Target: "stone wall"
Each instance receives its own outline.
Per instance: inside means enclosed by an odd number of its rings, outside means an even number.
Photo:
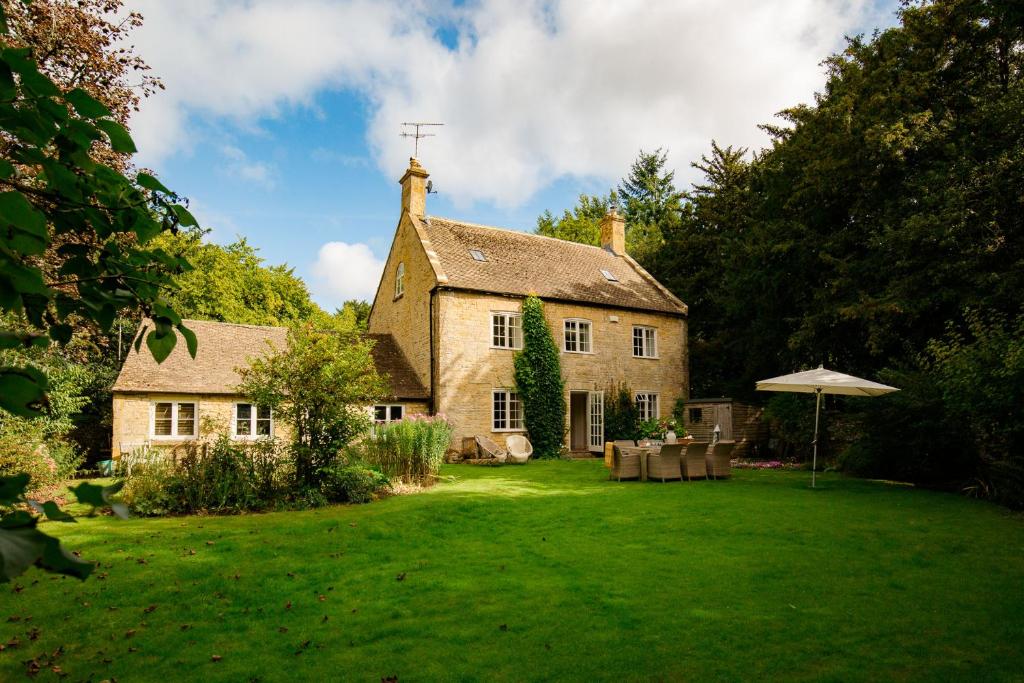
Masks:
[[[563,347],[563,319],[576,318],[592,321],[592,354],[561,352],[561,361],[568,407],[570,391],[602,391],[613,382],[626,381],[634,391],[658,392],[660,416],[670,416],[676,399],[687,397],[688,382],[686,319],[667,315],[545,301],[545,313],[557,346]],[[496,388],[514,388],[513,350],[491,348],[490,315],[492,311],[520,311],[521,299],[457,291],[440,291],[436,300],[437,393],[435,400],[436,411],[446,414],[455,424],[454,448],[458,448],[465,436],[486,435],[503,445],[506,433],[492,431],[491,391]],[[632,354],[632,328],[634,324],[655,327],[658,331],[658,359],[634,358]]]
[[[221,434],[231,434],[231,421],[233,417],[235,402],[247,402],[243,397],[226,395],[146,394],[132,394],[116,393],[113,398],[113,422],[112,455],[120,454],[121,444],[148,444],[152,446],[173,448],[193,441],[194,439],[158,437],[151,436],[151,407],[155,402],[170,401],[193,402],[197,404],[197,417],[199,421],[199,439],[212,440]],[[391,401],[387,405],[404,405],[404,415],[409,416],[428,413],[428,406],[426,402]],[[274,418],[274,436],[286,441],[291,438],[292,434],[289,423]]]
[[[409,214],[404,214],[401,219],[387,260],[373,305],[368,328],[369,333],[391,334],[423,385],[430,389],[430,348],[429,331],[430,309],[430,291],[436,282],[434,273]],[[405,263],[404,295],[395,298],[395,280],[399,263]]]

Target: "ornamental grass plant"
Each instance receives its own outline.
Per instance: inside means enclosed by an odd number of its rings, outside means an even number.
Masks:
[[[376,426],[360,445],[362,459],[368,464],[377,468],[391,479],[396,481],[425,483],[436,478],[454,432],[444,415],[431,416],[414,415],[400,421]]]

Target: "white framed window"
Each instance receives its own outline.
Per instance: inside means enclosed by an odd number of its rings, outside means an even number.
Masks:
[[[518,393],[512,390],[504,389],[495,389],[492,393],[492,432],[524,431],[522,404]]]
[[[375,424],[386,424],[399,421],[404,418],[404,406],[399,404],[381,404],[373,406],[373,420]]]
[[[233,426],[233,436],[240,438],[272,437],[274,433],[273,417],[271,408],[267,406],[256,406],[250,403],[235,403]]]
[[[157,439],[194,438],[197,434],[197,415],[196,402],[162,401],[151,403],[151,425],[150,436]]]
[[[492,339],[491,344],[492,348],[513,349],[522,349],[522,329],[521,314],[513,312],[491,312],[491,333]]]
[[[583,319],[566,319],[564,322],[564,343],[563,347],[566,352],[583,353],[592,353],[592,325],[591,321]]]
[[[659,394],[651,392],[637,392],[635,395],[635,402],[638,412],[638,416],[641,421],[656,419],[659,417]]]
[[[395,281],[395,298],[401,297],[404,293],[404,283],[405,269],[404,262],[400,262],[397,267]]]
[[[633,326],[633,356],[643,358],[657,358],[657,328],[641,326]]]

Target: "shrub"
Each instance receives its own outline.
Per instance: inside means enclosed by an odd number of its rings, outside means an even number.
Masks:
[[[10,434],[0,435],[0,476],[10,476],[20,473],[24,473],[30,475],[29,490],[35,490],[57,484],[61,481],[60,468],[56,460],[50,456],[46,448],[42,443],[34,441],[26,441]]]
[[[516,387],[523,405],[525,425],[534,449],[535,458],[558,458],[564,442],[566,409],[564,394],[564,382],[561,375],[559,353],[544,315],[542,301],[534,296],[528,296],[522,304],[523,350],[515,355],[514,370]]]
[[[376,467],[390,478],[410,482],[422,482],[437,475],[451,441],[453,430],[444,415],[430,416],[414,415],[400,421],[378,426],[360,443],[362,458],[369,464]]]
[[[288,452],[279,442],[272,440],[241,444],[222,436],[211,444],[197,443],[188,445],[172,456],[158,451],[137,451],[118,464],[125,482],[123,493],[125,502],[140,514],[215,512],[236,512],[266,509],[289,504],[304,487],[296,486],[293,461]]]
[[[371,501],[377,493],[386,488],[389,484],[388,477],[378,471],[361,464],[336,464],[323,471],[322,491],[327,500],[334,502],[367,503]]]
[[[624,383],[609,385],[605,392],[606,398],[604,407],[605,439],[609,441],[622,440],[634,440],[642,438],[639,428],[639,416],[630,387]]]

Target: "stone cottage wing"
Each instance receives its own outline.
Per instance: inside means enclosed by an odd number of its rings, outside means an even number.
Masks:
[[[279,348],[284,348],[288,342],[286,328],[235,324],[208,321],[186,320],[184,324],[195,333],[199,343],[196,358],[192,359],[181,336],[168,358],[158,365],[143,342],[138,352],[131,348],[113,388],[114,392],[135,393],[238,394],[236,387],[241,379],[234,369],[247,365],[249,358],[265,355],[268,351],[267,340]]]
[[[546,299],[569,301],[682,315],[687,313],[687,306],[659,283],[628,255],[620,256],[602,248],[516,231],[478,225],[436,217],[414,218],[420,232],[428,239],[437,261],[435,269],[445,277],[444,287],[520,296],[533,294]]]
[[[240,377],[235,369],[248,365],[249,359],[267,354],[271,348],[267,341],[280,350],[287,346],[287,328],[236,324],[208,321],[186,320],[185,324],[196,334],[199,343],[196,358],[192,359],[182,338],[164,363],[157,364],[144,344],[138,352],[131,348],[113,388],[114,393],[172,393],[177,394],[236,395]],[[428,393],[417,378],[390,334],[367,335],[375,342],[372,353],[377,371],[388,374],[392,399],[424,400]]]

